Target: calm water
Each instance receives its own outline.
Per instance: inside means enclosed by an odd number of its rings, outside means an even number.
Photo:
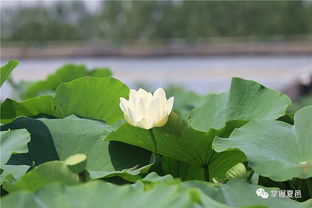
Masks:
[[[230,79],[235,76],[258,81],[266,86],[277,89],[282,89],[290,84],[296,79],[306,76],[312,72],[312,56],[237,56],[233,57],[222,56],[218,57],[190,57],[134,58],[78,58],[56,59],[30,59],[20,60],[20,65],[13,72],[13,79],[17,81],[24,80],[37,80],[44,79],[48,74],[52,73],[59,67],[66,63],[85,64],[88,68],[101,67],[108,67],[112,69],[114,76],[121,80],[130,86],[134,86],[139,82],[145,82],[154,87],[164,86],[169,83],[181,84],[190,89],[200,93],[211,91],[219,92],[227,90],[230,84]],[[1,90],[1,98],[12,96],[9,85],[4,85]],[[1,60],[1,65],[4,64],[5,60]]]

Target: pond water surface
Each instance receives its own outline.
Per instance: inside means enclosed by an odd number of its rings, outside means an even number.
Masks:
[[[116,77],[133,88],[137,82],[144,82],[154,88],[164,86],[170,83],[179,84],[184,86],[199,93],[205,93],[209,91],[219,92],[226,91],[229,87],[231,77],[240,77],[257,81],[266,86],[280,90],[289,85],[299,78],[306,77],[312,73],[312,55],[304,56],[225,56],[203,57],[166,57],[144,58],[99,57],[93,58],[89,57],[58,59],[28,59],[20,60],[20,65],[13,71],[12,76],[15,81],[26,80],[37,80],[44,79],[48,74],[52,73],[63,64],[68,63],[85,64],[88,68],[101,67],[110,67]],[[1,88],[1,98],[12,97],[12,92],[7,83]],[[6,60],[1,60],[2,66]]]

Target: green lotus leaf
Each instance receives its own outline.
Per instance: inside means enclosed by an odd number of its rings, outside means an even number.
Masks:
[[[191,127],[197,130],[205,132],[209,131],[211,129],[221,129],[225,127],[227,122],[235,120],[249,121],[252,120],[274,120],[284,115],[285,115],[287,107],[291,104],[291,100],[285,95],[280,92],[267,88],[253,81],[246,80],[239,78],[233,78],[230,90],[226,93],[208,95],[206,101],[200,106],[195,108],[190,114],[189,123]]]
[[[89,171],[91,178],[101,178],[106,177],[119,176],[127,180],[134,181],[140,178],[140,174],[147,172],[151,166],[149,163],[151,153],[140,148],[117,142],[112,142],[104,141],[104,139],[114,128],[102,122],[79,118],[75,116],[70,116],[63,119],[40,119],[48,128],[52,136],[59,159],[64,161],[69,157],[76,154],[84,154],[87,156],[88,160],[86,168]]]
[[[96,119],[104,121],[110,124],[112,124],[122,119],[123,119],[123,114],[119,107],[120,97],[124,97],[127,98],[129,94],[129,88],[124,84],[118,80],[110,77],[104,78],[89,77],[85,77],[74,80],[70,82],[61,84],[56,90],[56,95],[55,100],[56,110],[59,116],[57,117],[66,117],[72,114],[84,117]]]
[[[29,166],[25,165],[6,165],[10,158],[20,154],[28,152],[28,148],[27,145],[31,139],[29,132],[25,129],[17,129],[19,130],[15,130],[1,131],[0,142],[1,140],[1,164],[0,169],[1,167],[0,184],[1,184],[5,181],[7,177],[11,176],[15,179],[17,179],[24,175],[29,168]]]
[[[41,188],[50,184],[57,183],[62,183],[68,185],[72,185],[80,183],[78,175],[71,172],[67,166],[61,161],[51,161],[40,165],[27,173],[14,183],[8,184],[4,183],[4,188],[10,192],[17,191],[21,190],[36,191]]]
[[[167,157],[197,165],[199,166],[206,165],[213,153],[211,146],[213,138],[216,136],[216,131],[210,131],[206,133],[201,132],[191,129],[176,113],[171,113],[168,122],[164,127],[158,128],[153,128],[153,131],[156,138],[157,149],[157,153],[158,153]],[[105,139],[109,141],[118,141],[144,148],[150,151],[153,151],[153,143],[148,130],[137,128],[125,123],[118,129],[109,134]]]
[[[276,181],[282,181],[289,180],[295,177],[304,179],[312,177],[312,110],[312,106],[308,106],[300,110],[295,114],[294,125],[287,124],[281,121],[253,121],[238,129],[234,130],[229,138],[217,138],[213,144],[214,149],[219,152],[236,148],[241,150],[246,155],[250,167],[259,174],[270,178]]]
[[[40,93],[47,91],[54,91],[58,86],[64,82],[68,82],[77,78],[84,76],[86,76],[88,72],[86,67],[84,65],[66,64],[60,68],[55,72],[54,73],[49,75],[45,80],[38,81],[34,83],[27,87],[27,89],[25,93],[25,98],[29,98],[37,96]]]
[[[12,154],[26,153],[28,150],[27,143],[31,140],[29,132],[25,129],[20,129],[18,130],[13,130],[1,131],[0,142],[1,140],[1,167],[7,163],[10,158]]]
[[[157,153],[169,158],[164,160],[163,166],[165,173],[169,173],[174,175],[183,179],[204,179],[203,168],[209,168],[209,178],[216,177],[224,177],[227,170],[229,169],[239,162],[243,162],[246,160],[244,155],[238,151],[227,153],[216,154],[212,149],[211,144],[217,133],[217,131],[212,130],[206,133],[194,130],[187,125],[179,116],[174,113],[172,113],[169,118],[168,122],[164,127],[158,128],[154,128],[153,131],[156,139]],[[140,128],[133,127],[126,123],[111,133],[104,139],[110,141],[119,141],[153,151],[153,143],[148,131]],[[176,167],[182,168],[178,170],[175,170]]]
[[[37,208],[42,207],[42,203],[47,207],[78,207],[85,208],[94,207],[113,208],[130,207],[143,208],[147,207],[152,208],[159,208],[174,207],[185,208],[194,207],[198,200],[194,196],[198,193],[194,193],[189,190],[182,189],[177,185],[173,186],[159,185],[152,189],[145,191],[142,189],[136,189],[130,185],[122,186],[118,186],[100,181],[94,181],[79,185],[67,187],[62,185],[53,185],[45,188],[36,193],[22,192],[13,193],[3,199],[1,204],[5,207],[12,207],[19,208],[29,206],[27,207]]]
[[[27,172],[30,167],[31,166],[23,165],[3,165],[2,167],[3,171],[0,176],[0,184],[4,184],[2,183],[8,179],[6,178],[11,178],[9,179],[10,181],[12,177],[14,181],[15,180],[18,180],[20,178]]]
[[[311,205],[311,201],[300,203],[288,198],[275,198],[271,197],[271,191],[276,189],[249,184],[245,181],[241,180],[232,180],[225,184],[217,185],[201,181],[190,181],[182,183],[170,177],[158,177],[154,174],[150,174],[144,179],[133,185],[127,185],[119,186],[101,181],[94,181],[72,186],[65,186],[61,184],[54,184],[46,187],[35,193],[21,191],[21,192],[12,193],[2,199],[2,205],[6,207],[15,207],[17,208],[29,206],[34,208],[41,207],[43,203],[46,207],[80,207],[84,208],[91,207],[136,207],[140,208],[149,207],[161,208],[178,207],[202,207],[225,208],[232,208],[236,207],[245,208],[275,208],[279,207],[292,208],[309,208]],[[268,193],[269,197],[265,199],[260,197],[256,194],[259,187]]]
[[[12,121],[16,118],[22,116],[37,116],[41,114],[56,116],[53,108],[54,98],[51,96],[44,95],[46,96],[40,96],[24,100],[20,102],[17,102],[11,99],[6,99],[3,103],[2,102],[0,107],[1,111],[1,122],[4,123],[8,123]]]
[[[289,198],[283,198],[273,197],[272,192],[279,189],[273,188],[267,188],[265,187],[247,183],[245,180],[229,180],[226,184],[216,185],[202,181],[190,181],[184,182],[182,184],[188,188],[197,188],[201,190],[205,195],[209,197],[207,201],[209,203],[213,199],[220,203],[225,204],[231,207],[258,207],[277,208],[281,207],[286,208],[309,208],[312,204],[311,200],[304,203],[300,203],[293,200]],[[263,198],[257,195],[257,189],[263,189],[268,194],[268,198]],[[203,203],[206,207],[210,204],[205,204],[206,200],[205,196],[201,196]]]
[[[41,121],[36,119],[25,117],[21,117],[16,119],[12,122],[8,124],[1,126],[1,130],[16,129],[26,129],[30,133],[31,139],[27,146],[28,146],[28,151],[24,153],[19,154],[15,154],[11,156],[7,164],[12,165],[20,165],[37,166],[48,161],[59,160],[55,147],[53,139],[49,130],[45,124]]]
[[[213,154],[211,159],[209,162],[208,167],[209,180],[212,180],[212,178],[223,179],[226,177],[226,172],[236,164],[242,162],[246,161],[246,158],[242,152],[238,151],[227,151],[229,152],[215,153]],[[203,167],[196,165],[172,159],[167,157],[163,157],[161,165],[162,165],[161,171],[165,174],[170,174],[177,178],[184,180],[205,180]]]
[[[161,166],[161,170],[160,168],[159,172],[165,174],[169,174],[176,178],[180,178],[182,180],[204,180],[204,175],[203,168],[200,166],[177,160],[167,157],[162,157]]]
[[[10,74],[13,70],[19,63],[17,60],[9,60],[6,65],[2,66],[0,69],[0,87],[2,86],[5,81],[6,80],[8,79]]]
[[[68,82],[78,78],[86,76],[101,77],[107,77],[112,75],[111,71],[107,68],[97,68],[93,70],[89,71],[88,70],[84,65],[66,64],[55,71],[54,73],[49,75],[46,79],[35,82],[28,86],[27,86],[24,97],[29,98],[44,94],[46,94],[49,92],[54,92],[59,85],[65,82]]]
[[[88,76],[97,77],[108,77],[113,75],[110,69],[108,68],[96,68],[92,69],[92,70],[88,72]]]

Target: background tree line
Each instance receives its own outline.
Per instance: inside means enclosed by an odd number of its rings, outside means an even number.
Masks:
[[[33,7],[26,7],[2,9],[1,14],[1,41],[37,41],[41,42],[48,41],[90,40],[94,41],[108,40],[118,43],[131,39],[148,40],[158,40],[165,41],[180,38],[189,41],[195,41],[202,38],[217,37],[250,36],[254,36],[261,40],[266,40],[274,36],[288,38],[297,35],[312,35],[312,3],[305,1],[277,1],[273,2],[263,1],[199,1],[195,2],[185,1],[103,1],[95,11],[89,10],[83,1],[64,1],[49,5],[37,5]]]

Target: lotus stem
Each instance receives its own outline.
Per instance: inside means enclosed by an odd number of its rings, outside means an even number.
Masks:
[[[156,157],[157,152],[157,148],[156,139],[154,134],[153,129],[149,129],[149,132],[152,139],[153,145],[153,152]]]
[[[82,182],[86,182],[87,180],[86,171],[85,170],[77,175],[79,176],[79,177]]]
[[[203,165],[202,167],[204,171],[204,179],[205,181],[209,181],[209,174],[208,163],[207,165]]]

